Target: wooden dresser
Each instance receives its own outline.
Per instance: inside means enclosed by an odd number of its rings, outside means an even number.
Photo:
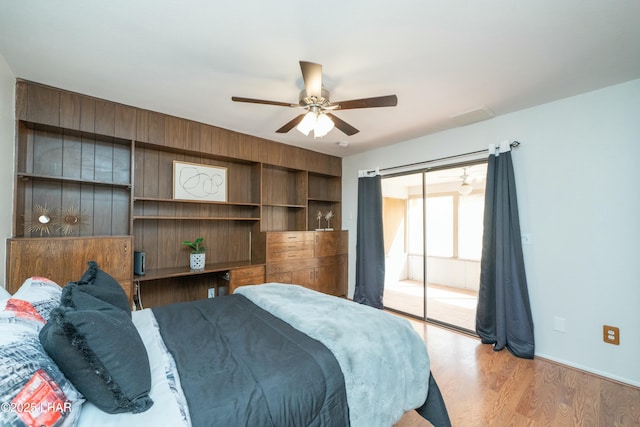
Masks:
[[[266,282],[274,282],[298,284],[314,290],[333,295],[342,296],[346,294],[347,284],[348,231],[302,231],[300,232],[266,232]]]

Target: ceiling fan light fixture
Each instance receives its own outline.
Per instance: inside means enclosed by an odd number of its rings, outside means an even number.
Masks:
[[[296,127],[299,132],[303,133],[306,137],[312,130],[314,133],[314,138],[320,138],[324,136],[334,128],[334,122],[316,107],[313,105]]]
[[[296,129],[308,137],[309,132],[315,128],[317,121],[316,112],[310,110],[304,117],[301,122],[297,125]]]
[[[458,191],[460,195],[461,195],[465,196],[470,194],[472,192],[473,188],[471,185],[465,182],[463,182]]]
[[[319,138],[324,136],[333,129],[334,123],[329,117],[322,113],[318,115],[315,127],[314,128],[314,138]]]
[[[459,177],[462,178],[462,182],[460,188],[459,186],[458,192],[460,195],[465,196],[469,195],[473,190],[473,188],[470,182],[471,180],[469,175],[467,175],[467,168],[464,168],[464,170],[463,175]]]
[[[330,102],[329,91],[322,85],[322,65],[305,61],[299,61],[304,87],[300,93],[298,104],[266,100],[232,96],[231,101],[306,109],[307,113],[301,113],[275,131],[280,134],[290,132],[294,127],[306,136],[313,130],[315,138],[323,137],[335,127],[346,135],[351,136],[360,131],[330,112],[337,110],[344,110],[396,106],[398,101],[396,95],[390,95],[341,101],[342,102]]]

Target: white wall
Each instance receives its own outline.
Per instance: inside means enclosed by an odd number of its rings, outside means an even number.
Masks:
[[[525,263],[534,322],[537,355],[640,386],[640,193],[637,187],[640,181],[640,79],[629,82],[484,121],[344,158],[343,163],[343,225],[350,231],[349,294],[353,294],[355,275],[357,187],[357,170],[362,169],[383,168],[473,151],[507,139],[520,141],[522,145],[513,152],[522,233],[531,234],[531,244],[524,246]],[[620,327],[620,346],[602,343],[602,324]],[[565,333],[554,330],[554,316],[565,319]]]
[[[474,291],[479,291],[480,262],[470,260],[454,258],[432,257],[428,256],[426,268],[428,278],[427,282],[452,287]],[[415,265],[415,272],[416,280],[423,280],[424,270],[422,256],[416,256],[414,262],[409,261],[409,263]]]
[[[6,287],[6,238],[11,237],[12,227],[12,218],[14,171],[15,123],[15,77],[4,58],[0,53],[0,184],[0,223],[0,236],[1,240],[0,247],[0,278],[2,287]]]

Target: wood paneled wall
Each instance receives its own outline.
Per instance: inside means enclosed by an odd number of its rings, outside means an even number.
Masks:
[[[55,126],[162,146],[248,161],[266,163],[279,166],[335,176],[341,176],[341,158],[319,153],[189,120],[71,92],[18,79],[16,93],[17,98],[16,115],[18,120]]]

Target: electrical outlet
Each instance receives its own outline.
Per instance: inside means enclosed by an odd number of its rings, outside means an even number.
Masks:
[[[620,331],[618,327],[611,326],[607,325],[603,325],[603,341],[610,344],[619,345],[620,343]]]
[[[215,296],[215,288],[209,288],[208,291],[208,298],[214,298]]]

